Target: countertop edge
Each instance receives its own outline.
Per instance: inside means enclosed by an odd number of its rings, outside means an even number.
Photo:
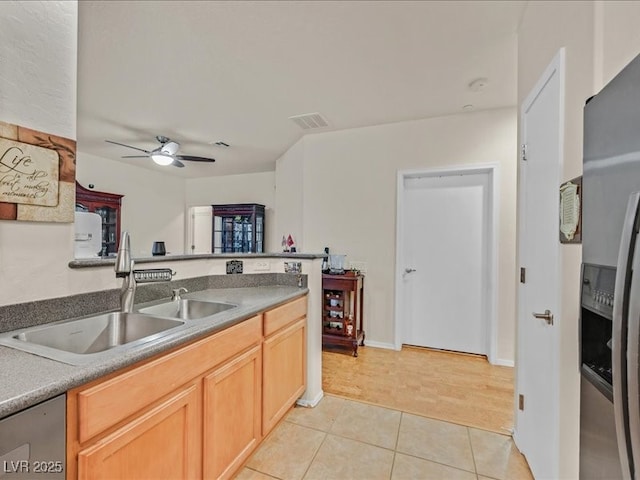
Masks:
[[[244,259],[259,258],[281,258],[297,260],[303,259],[308,260],[326,258],[328,254],[296,253],[285,253],[229,253],[215,254],[173,255],[133,258],[137,264],[146,263],[211,259],[224,259],[229,260],[236,259],[240,260]],[[101,258],[76,259],[69,262],[68,267],[72,269],[96,267],[112,267],[115,263],[115,257]]]

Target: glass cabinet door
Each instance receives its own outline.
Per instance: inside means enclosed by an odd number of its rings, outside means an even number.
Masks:
[[[264,238],[264,206],[257,204],[233,204],[231,205],[213,205],[213,242],[212,249],[213,253],[262,253]]]
[[[117,252],[116,242],[117,240],[117,221],[118,211],[114,208],[106,206],[101,206],[94,209],[94,211],[102,218],[102,254],[103,256],[115,253]]]

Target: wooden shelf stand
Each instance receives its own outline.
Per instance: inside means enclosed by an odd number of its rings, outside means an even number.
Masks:
[[[353,350],[353,356],[358,357],[358,345],[364,346],[365,333],[363,323],[363,292],[364,276],[360,274],[353,274],[348,273],[340,275],[323,274],[323,282],[322,327],[323,335],[322,339],[323,347],[332,345],[350,346]]]

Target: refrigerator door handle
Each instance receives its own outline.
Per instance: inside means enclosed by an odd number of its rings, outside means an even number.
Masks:
[[[613,337],[612,360],[613,392],[614,414],[618,447],[623,477],[630,480],[634,478],[634,470],[629,422],[627,372],[627,335],[631,290],[630,286],[632,272],[633,250],[635,246],[638,210],[640,199],[640,192],[634,192],[629,198],[623,228],[618,257],[615,285],[613,312]]]
[[[636,236],[635,254],[633,262],[633,270],[629,300],[627,352],[627,373],[628,405],[629,425],[633,464],[635,468],[635,476],[638,476],[640,464],[640,371],[639,367],[640,357],[640,247],[640,236]]]

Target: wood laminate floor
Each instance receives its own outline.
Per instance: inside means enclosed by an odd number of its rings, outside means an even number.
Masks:
[[[513,368],[492,365],[483,357],[406,346],[400,351],[360,346],[357,358],[343,351],[323,351],[323,392],[347,398],[457,424],[510,435],[513,428],[514,403]]]

